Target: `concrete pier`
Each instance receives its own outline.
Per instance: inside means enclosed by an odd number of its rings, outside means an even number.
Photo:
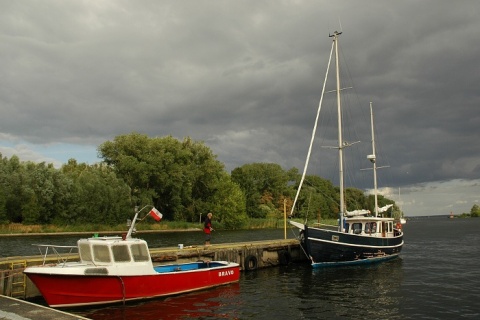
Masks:
[[[0,295],[0,319],[11,320],[78,320],[89,319],[58,310],[35,304],[18,299]]]
[[[298,240],[292,239],[286,240],[273,240],[233,243],[217,244],[206,247],[204,246],[190,246],[181,248],[174,248],[150,249],[153,263],[158,262],[164,263],[171,262],[184,262],[202,260],[222,260],[236,262],[240,264],[241,270],[246,271],[285,264],[294,261],[302,261],[305,257],[300,247]]]

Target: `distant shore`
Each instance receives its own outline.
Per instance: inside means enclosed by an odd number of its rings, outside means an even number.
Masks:
[[[124,224],[120,224],[112,226],[96,224],[72,225],[63,226],[57,225],[29,225],[18,223],[11,223],[7,224],[0,224],[0,238],[5,237],[37,236],[88,235],[120,235],[128,233],[128,227]],[[203,224],[199,223],[162,221],[162,224],[136,224],[136,234],[155,233],[188,232],[203,231]],[[241,228],[246,230],[263,229],[283,229],[285,222],[283,219],[250,219],[248,223]],[[335,219],[323,219],[323,223],[333,225],[337,223]],[[220,230],[226,230],[221,223],[215,223],[215,229]],[[287,222],[287,228],[291,226]],[[296,219],[300,222],[302,220]]]
[[[68,232],[44,232],[22,233],[0,233],[0,237],[10,237],[33,236],[63,236],[68,235],[66,236],[75,235],[92,235],[96,234],[103,235],[120,235],[128,232],[128,230],[123,230],[121,231],[90,231]],[[139,230],[134,234],[155,233],[183,232],[202,231],[202,230],[198,228],[190,228],[188,229],[173,229],[151,230]]]

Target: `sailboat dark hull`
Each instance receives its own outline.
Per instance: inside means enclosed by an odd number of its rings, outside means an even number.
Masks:
[[[317,266],[330,266],[356,264],[371,263],[379,262],[395,258],[401,252],[403,244],[403,233],[399,231],[395,237],[377,237],[366,235],[354,235],[326,229],[304,227],[303,231],[302,242],[306,252],[312,261],[312,265]]]

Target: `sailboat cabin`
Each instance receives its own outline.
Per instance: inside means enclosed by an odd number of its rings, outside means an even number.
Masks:
[[[394,222],[392,218],[386,218],[364,217],[357,217],[353,218],[346,218],[344,225],[345,229],[345,233],[357,235],[377,237],[384,237],[391,238],[395,236]]]

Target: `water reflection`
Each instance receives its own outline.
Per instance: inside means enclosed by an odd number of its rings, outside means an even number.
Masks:
[[[304,301],[301,307],[302,313],[311,315],[316,314],[321,318],[386,318],[391,319],[400,318],[399,309],[400,286],[403,280],[402,259],[396,259],[391,261],[371,266],[319,269],[312,270],[311,274],[305,273],[302,279],[302,284],[297,293]]]
[[[289,265],[246,272],[242,272],[239,284],[165,299],[160,299],[118,306],[86,310],[84,314],[94,319],[284,319],[453,319],[461,318],[476,319],[480,317],[478,298],[480,294],[480,257],[477,253],[480,236],[480,219],[443,219],[411,220],[406,226],[405,245],[400,258],[377,265],[326,269],[312,269],[308,263],[303,264],[293,263]],[[216,243],[265,239],[283,238],[283,232],[259,230],[254,232],[224,232],[218,234]],[[198,241],[195,234],[188,234],[189,239],[178,234],[170,239],[172,245],[181,242],[192,245]],[[162,234],[154,234],[149,242],[164,241],[167,237]]]
[[[140,303],[127,304],[126,306],[114,306],[83,311],[81,315],[94,319],[203,319],[207,318],[222,319],[298,319],[380,318],[395,319],[403,318],[400,311],[401,296],[400,289],[403,278],[402,259],[396,259],[379,265],[325,269],[312,269],[309,264],[294,264],[242,273],[240,283],[200,292],[163,299],[152,300]]]
[[[109,319],[113,320],[142,319],[148,320],[155,319],[201,319],[205,318],[222,319],[237,319],[236,313],[239,305],[231,302],[237,301],[240,290],[239,284],[237,283],[208,290],[161,299],[156,299],[123,305],[117,305],[95,309],[74,310],[75,313],[91,319]]]

